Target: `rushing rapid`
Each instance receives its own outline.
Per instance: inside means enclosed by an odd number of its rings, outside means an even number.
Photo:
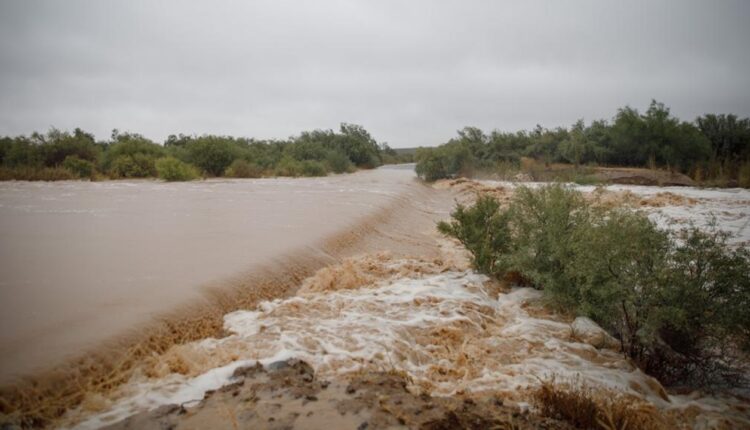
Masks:
[[[182,304],[202,298],[207,287],[218,286],[269,263],[280,262],[292,251],[329,252],[326,241],[340,233],[354,233],[357,224],[402,202],[416,185],[413,170],[383,168],[351,175],[304,179],[211,180],[185,183],[165,183],[153,181],[60,182],[0,182],[0,327],[0,380],[7,381],[14,377],[48,367]],[[343,242],[352,242],[358,237],[342,237]]]

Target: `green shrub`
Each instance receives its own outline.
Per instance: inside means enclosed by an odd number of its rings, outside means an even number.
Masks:
[[[468,208],[459,204],[452,214],[453,221],[449,222],[440,222],[437,227],[441,233],[452,236],[460,240],[471,252],[473,266],[484,273],[500,277],[507,268],[501,266],[502,257],[509,251],[508,246],[510,242],[510,233],[508,227],[508,212],[499,210],[500,206],[497,200],[489,196],[481,196],[473,206]]]
[[[330,151],[326,154],[325,161],[329,170],[335,173],[341,173],[350,172],[354,170],[354,166],[350,159],[346,155],[341,152],[337,151]]]
[[[92,178],[95,173],[95,167],[93,163],[87,160],[80,159],[78,156],[73,155],[66,157],[62,164],[62,167],[70,171],[76,175],[80,178]]]
[[[238,158],[241,152],[239,146],[232,139],[215,136],[204,136],[192,140],[185,145],[188,153],[188,158],[190,162],[210,175],[215,176],[221,176],[236,158]]]
[[[415,157],[417,162],[416,167],[416,173],[421,177],[427,181],[434,181],[438,179],[454,177],[459,175],[468,176],[473,172],[475,165],[470,149],[465,143],[452,141],[446,144],[436,148],[421,148],[417,150]]]
[[[6,140],[3,161],[3,165],[10,168],[19,167],[41,167],[44,163],[44,154],[42,153],[41,146],[36,144],[27,138],[20,136],[13,139]]]
[[[511,266],[518,271],[535,286],[543,286],[556,295],[568,298],[571,294],[570,280],[565,277],[563,271],[570,255],[570,247],[579,232],[578,227],[588,222],[590,215],[589,207],[579,192],[560,186],[547,186],[536,189],[521,187],[517,189],[511,206],[508,211],[510,227],[515,233],[511,245],[511,253],[503,257],[505,267]],[[560,290],[562,294],[558,295],[556,290]]]
[[[415,170],[418,176],[429,182],[432,182],[441,179],[447,178],[450,176],[444,166],[443,159],[436,153],[431,151],[429,152],[417,152],[417,162]]]
[[[302,163],[288,156],[285,156],[278,162],[275,168],[274,172],[276,176],[280,176],[297,177],[302,175]]]
[[[257,178],[262,177],[263,171],[261,167],[256,164],[248,162],[242,159],[236,159],[232,163],[225,172],[225,176],[237,178]]]
[[[359,167],[366,168],[373,168],[379,166],[381,163],[380,155],[381,151],[377,143],[365,129],[361,125],[342,123],[340,126],[340,134],[336,135],[334,140],[336,147],[341,149],[353,163]]]
[[[95,143],[93,135],[85,132],[79,128],[76,128],[73,133],[63,132],[53,128],[47,134],[42,145],[42,149],[45,159],[45,165],[49,167],[59,166],[69,157],[73,156],[79,159],[91,162],[96,162],[101,151]]]
[[[132,155],[122,155],[114,159],[111,165],[111,171],[112,176],[122,178],[133,178],[154,177],[157,175],[154,158],[148,155],[141,153],[136,153]]]
[[[452,214],[452,222],[439,224],[440,231],[459,239],[472,254],[474,267],[497,278],[511,272],[518,272],[523,280],[544,291],[545,298],[556,307],[590,317],[620,341],[621,349],[645,370],[669,384],[692,379],[703,382],[717,374],[732,374],[741,351],[750,351],[750,251],[745,247],[733,248],[726,244],[726,235],[717,231],[685,230],[678,239],[660,229],[642,213],[619,210],[606,210],[589,206],[579,192],[557,185],[550,185],[538,189],[518,188],[509,208],[503,209],[489,197],[482,197],[471,207],[458,206]]]
[[[114,141],[105,152],[104,157],[103,168],[108,171],[113,171],[115,160],[126,157],[137,158],[137,163],[145,163],[144,159],[151,159],[152,161],[165,155],[165,151],[163,147],[137,134],[124,133],[123,134],[114,133]],[[141,175],[143,176],[156,175],[152,168],[149,175]],[[128,162],[120,161],[121,164]],[[131,176],[135,178],[140,176]]]
[[[196,179],[200,176],[196,168],[173,157],[167,157],[156,160],[155,165],[159,178],[169,181],[188,181]]]
[[[325,165],[319,161],[311,160],[305,160],[301,162],[301,172],[302,176],[315,177],[326,176],[328,172]]]

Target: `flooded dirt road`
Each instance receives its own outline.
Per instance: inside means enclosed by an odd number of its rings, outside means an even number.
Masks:
[[[185,183],[166,183],[151,181],[64,182],[47,183],[11,182],[0,183],[0,372],[0,382],[61,361],[180,304],[201,297],[206,287],[219,286],[232,276],[241,276],[260,266],[280,261],[292,252],[327,254],[333,245],[344,245],[358,239],[356,229],[370,217],[386,214],[405,204],[414,204],[415,191],[427,189],[417,183],[412,169],[386,168],[323,178],[232,180],[213,180]],[[436,219],[446,213],[430,215],[436,207],[445,212],[450,209],[450,201],[425,206],[421,215]],[[401,241],[409,241],[411,227],[405,226]],[[433,227],[426,222],[425,231]]]

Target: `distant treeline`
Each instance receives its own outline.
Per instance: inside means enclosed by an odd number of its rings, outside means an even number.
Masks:
[[[113,131],[110,140],[97,142],[93,135],[80,129],[69,132],[53,129],[45,134],[35,133],[30,136],[0,137],[0,179],[47,180],[86,178],[137,178],[158,177],[168,180],[189,180],[199,177],[324,176],[331,172],[337,173],[350,172],[358,168],[373,168],[385,163],[408,161],[385,144],[379,144],[361,125],[341,124],[339,131],[325,130],[308,131],[286,140],[261,140],[210,135],[198,136],[170,135],[162,146],[138,134]]]
[[[575,165],[597,165],[665,168],[687,174],[699,182],[750,187],[750,119],[729,115],[706,114],[689,123],[673,116],[664,104],[653,101],[644,114],[630,107],[620,108],[612,121],[598,120],[587,125],[581,119],[569,128],[546,129],[538,126],[532,131],[507,132],[493,131],[488,135],[478,128],[467,127],[458,132],[459,136],[436,148],[421,148],[416,155],[418,173],[428,181],[460,175],[469,176],[477,170],[494,171],[513,168],[518,165],[522,157],[529,157],[545,163],[569,163]]]

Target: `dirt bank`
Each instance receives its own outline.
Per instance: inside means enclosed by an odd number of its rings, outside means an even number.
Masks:
[[[167,405],[152,411],[135,415],[104,428],[111,430],[139,430],[212,428],[217,429],[236,429],[240,428],[302,430],[327,429],[394,429],[403,428],[433,430],[464,429],[538,429],[565,430],[573,428],[562,422],[528,413],[517,406],[504,404],[502,398],[490,394],[476,395],[463,394],[447,397],[434,397],[427,394],[416,394],[410,391],[408,376],[397,372],[366,372],[351,375],[347,378],[323,380],[317,378],[313,370],[307,363],[297,360],[274,362],[266,368],[259,365],[240,368],[233,373],[234,383],[209,393],[202,399],[182,405]]]

